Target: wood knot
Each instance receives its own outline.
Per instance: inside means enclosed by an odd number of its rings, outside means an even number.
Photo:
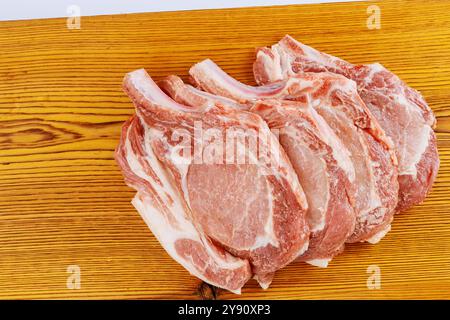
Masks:
[[[199,295],[202,300],[215,300],[218,298],[219,294],[219,288],[216,287],[205,282],[201,282],[198,287],[197,291],[197,295]]]

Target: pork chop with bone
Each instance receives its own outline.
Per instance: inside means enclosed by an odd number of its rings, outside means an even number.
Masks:
[[[232,99],[243,105],[251,105],[257,100],[278,99],[293,100],[313,107],[317,112],[328,124],[349,152],[355,171],[355,185],[357,189],[355,198],[356,224],[354,233],[348,238],[346,242],[368,241],[375,244],[389,231],[398,198],[398,188],[396,158],[391,144],[384,132],[358,95],[355,82],[343,76],[332,73],[305,73],[263,86],[255,87],[242,84],[228,75],[212,61],[208,59],[193,66],[190,70],[190,74],[197,86],[205,91]]]
[[[309,230],[305,217],[307,201],[289,160],[265,122],[258,115],[218,105],[191,107],[177,103],[163,93],[143,69],[128,73],[124,81],[124,89],[134,103],[137,115],[124,125],[120,144],[116,152],[116,158],[129,185],[138,191],[133,203],[162,245],[172,257],[193,274],[207,282],[234,292],[239,291],[252,274],[264,288],[270,284],[273,273],[304,253],[308,246]],[[235,144],[226,144],[226,149],[221,154],[220,141],[232,129],[249,134],[238,138]],[[249,158],[243,163],[235,161],[242,151]],[[257,148],[245,147],[256,136]],[[266,161],[254,161],[261,158],[270,159],[270,163]],[[205,130],[199,136],[196,130]]]
[[[393,142],[398,160],[399,199],[397,210],[402,211],[422,202],[430,190],[439,169],[439,159],[434,131],[436,120],[432,111],[420,93],[408,86],[397,76],[378,63],[363,65],[354,65],[346,61],[319,51],[299,42],[290,36],[286,36],[270,48],[260,48],[257,52],[257,56],[254,66],[254,73],[256,81],[260,84],[266,84],[278,81],[303,72],[322,72],[327,71],[343,75],[356,82],[359,94],[388,136]]]
[[[314,265],[326,267],[331,258],[341,252],[348,237],[353,233],[355,224],[355,215],[352,204],[354,200],[355,192],[354,183],[355,175],[353,166],[348,153],[339,140],[320,115],[307,103],[283,100],[265,100],[245,101],[242,105],[228,98],[204,92],[185,83],[177,76],[168,76],[158,84],[175,100],[192,106],[199,105],[224,104],[239,109],[247,109],[262,116],[279,138],[280,142],[290,159],[297,174],[308,201],[308,208],[307,217],[311,232],[309,248],[299,259]]]

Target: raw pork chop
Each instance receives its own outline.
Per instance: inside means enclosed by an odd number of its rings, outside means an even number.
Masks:
[[[396,158],[389,140],[381,128],[357,93],[356,84],[343,76],[331,73],[304,73],[300,75],[259,87],[254,87],[242,84],[228,75],[210,60],[205,60],[190,68],[190,74],[199,87],[211,93],[221,95],[235,100],[242,104],[246,104],[259,99],[285,99],[294,100],[311,105],[325,120],[349,151],[355,170],[355,181],[357,192],[355,201],[356,221],[355,233],[349,237],[348,242],[367,241],[374,243],[378,242],[390,229],[395,207],[397,203],[398,189]]]
[[[235,257],[213,243],[210,239],[197,229],[190,217],[190,212],[178,190],[174,187],[166,170],[158,160],[150,145],[152,130],[136,116],[134,116],[123,125],[120,143],[116,150],[116,160],[121,168],[127,184],[137,190],[136,194],[132,202],[143,219],[169,255],[192,274],[206,282],[239,294],[241,288],[252,275],[250,265],[247,260]]]
[[[329,260],[343,249],[344,244],[348,237],[353,233],[355,224],[355,215],[351,202],[355,195],[354,185],[355,173],[348,152],[322,118],[309,104],[305,103],[283,100],[265,100],[254,102],[250,110],[262,116],[272,130],[277,133],[281,144],[288,155],[298,176],[308,201],[309,208],[307,214],[308,221],[311,231],[311,236],[308,251],[298,259],[319,266],[326,266]],[[175,76],[170,76],[160,82],[160,86],[178,102],[182,102],[192,106],[200,104],[211,105],[225,103],[231,106],[233,102],[227,98],[203,92],[189,85],[183,83],[181,79]],[[241,105],[236,104],[236,108],[251,107],[250,103]]]
[[[161,244],[166,248],[176,247],[173,254],[178,261],[183,261],[181,257],[192,260],[183,264],[191,272],[208,282],[238,292],[249,275],[246,262],[250,264],[253,275],[264,286],[268,286],[273,273],[305,252],[308,246],[309,232],[305,216],[307,204],[304,194],[289,160],[265,122],[258,115],[221,106],[189,107],[177,103],[164,94],[143,69],[127,74],[124,81],[124,89],[134,102],[141,126],[145,129],[143,139],[135,143],[134,149],[146,147],[147,152],[151,149],[157,160],[149,160],[147,155],[136,155],[136,161],[119,161],[126,177],[141,176],[157,183],[151,185],[163,198],[162,207],[166,208],[163,223],[157,225],[156,234],[165,234]],[[175,195],[165,191],[165,186],[158,185],[158,173],[164,171],[167,176],[167,184],[179,193]],[[147,203],[151,203],[155,197],[135,203],[139,210],[147,212]],[[138,190],[138,194],[144,194],[150,186],[130,184]],[[222,259],[217,262],[218,268],[212,263],[220,251]],[[177,247],[173,244],[184,241],[193,244]],[[125,145],[134,143],[124,137]],[[177,203],[176,214],[170,209]],[[155,223],[150,215],[148,224]],[[180,231],[173,234],[173,229]]]
[[[394,144],[398,160],[399,178],[399,197],[398,210],[404,210],[423,201],[431,188],[437,174],[439,166],[439,160],[436,143],[436,138],[433,131],[436,121],[432,111],[419,92],[409,87],[395,75],[378,63],[373,64],[356,66],[340,59],[318,51],[297,41],[290,36],[286,36],[277,44],[270,48],[262,48],[258,50],[254,70],[255,78],[260,85],[283,79],[300,72],[317,72],[328,71],[344,75],[357,82],[359,94]]]

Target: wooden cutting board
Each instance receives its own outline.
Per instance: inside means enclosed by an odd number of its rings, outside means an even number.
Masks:
[[[81,17],[81,29],[67,29],[66,19],[0,22],[0,298],[132,298],[307,299],[450,298],[450,1],[426,0],[312,5],[88,17]],[[361,244],[351,245],[324,270],[303,264],[293,264],[277,273],[270,289],[263,291],[251,280],[239,296],[203,285],[168,256],[130,204],[134,191],[126,186],[113,158],[113,151],[118,142],[121,124],[133,113],[133,106],[120,88],[125,72],[144,67],[157,79],[170,73],[186,77],[188,68],[194,63],[209,56],[235,78],[253,84],[251,68],[255,47],[270,45],[287,33],[319,49],[357,63],[381,62],[424,95],[438,118],[437,134],[441,161],[441,168],[433,190],[424,204],[398,215],[388,236],[377,245]],[[375,3],[381,10],[381,29],[369,29],[367,7]],[[75,282],[78,270],[80,274],[80,286]],[[380,283],[372,282],[379,271]]]

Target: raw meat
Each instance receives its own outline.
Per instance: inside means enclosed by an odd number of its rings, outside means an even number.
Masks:
[[[213,94],[221,95],[247,105],[253,101],[264,99],[285,99],[294,100],[311,105],[325,120],[348,150],[355,169],[355,183],[357,190],[355,201],[356,221],[355,232],[349,237],[348,242],[367,241],[374,243],[378,242],[389,230],[398,198],[398,188],[396,158],[389,140],[377,122],[373,117],[357,93],[356,84],[343,76],[331,73],[305,73],[272,83],[264,86],[254,87],[242,84],[231,77],[210,60],[205,60],[190,68],[190,75],[199,87]]]
[[[177,103],[164,94],[143,69],[127,74],[124,81],[124,89],[133,101],[142,131],[134,140],[125,135],[117,152],[117,157],[128,183],[138,190],[137,198],[142,200],[133,202],[141,213],[148,214],[147,221],[155,235],[166,235],[158,238],[171,255],[188,270],[209,283],[237,292],[252,273],[264,288],[269,285],[274,272],[304,253],[308,246],[309,232],[305,216],[307,204],[304,194],[289,160],[265,122],[257,115],[220,105],[203,105],[191,107]],[[157,211],[150,215],[154,204],[160,204],[165,220],[154,221]],[[133,183],[136,176],[145,178],[148,183]],[[160,176],[164,176],[166,184],[161,184]],[[152,194],[145,199],[141,195]],[[136,151],[145,148],[145,153]],[[127,153],[135,154],[133,159]],[[187,245],[176,246],[180,242]],[[167,194],[166,189],[173,191]]]
[[[344,249],[344,243],[354,233],[356,216],[353,208],[355,196],[355,174],[354,167],[347,150],[321,116],[309,104],[283,100],[264,100],[255,104],[251,111],[260,115],[268,124],[271,129],[279,133],[280,142],[288,155],[296,171],[308,201],[308,220],[311,231],[309,250],[298,260],[304,261],[317,266],[326,267],[331,259]]]
[[[264,100],[242,105],[237,104],[236,108],[251,107],[251,111],[261,115],[271,128],[279,137],[280,142],[290,159],[302,185],[309,205],[307,216],[311,232],[309,250],[298,259],[319,266],[326,266],[333,256],[342,251],[345,241],[353,233],[355,225],[355,215],[352,205],[355,195],[354,181],[355,177],[354,169],[347,150],[322,118],[308,103],[297,102],[284,100]],[[193,106],[201,102],[208,104],[216,104],[225,103],[232,105],[229,99],[201,91],[183,83],[181,79],[175,76],[170,76],[160,82],[160,86],[175,100]]]
[[[286,36],[277,44],[270,48],[262,48],[257,51],[257,57],[254,67],[255,78],[259,84],[265,84],[281,80],[302,72],[318,72],[329,71],[343,75],[357,82],[359,94],[388,136],[393,142],[398,160],[399,180],[399,195],[398,210],[404,210],[423,201],[431,188],[437,174],[439,166],[439,159],[437,150],[436,139],[433,129],[436,123],[433,113],[419,92],[409,87],[394,74],[378,63],[373,64],[356,66],[340,59],[318,51],[297,41],[290,36]]]
[[[250,265],[247,260],[235,257],[228,253],[208,239],[203,233],[198,230],[189,218],[190,214],[179,191],[173,187],[167,171],[157,159],[149,143],[151,139],[151,128],[143,123],[137,116],[134,116],[123,125],[120,143],[116,150],[115,158],[121,168],[127,184],[137,190],[136,194],[132,202],[135,207],[155,236],[170,256],[179,263],[193,275],[213,285],[239,293],[241,288],[252,275]]]
[[[220,96],[211,94],[193,87],[193,86],[184,83],[181,78],[171,74],[157,84],[173,99],[179,103],[190,106],[201,107],[206,107],[218,104],[239,110],[248,110],[249,106],[238,104],[233,100]]]

